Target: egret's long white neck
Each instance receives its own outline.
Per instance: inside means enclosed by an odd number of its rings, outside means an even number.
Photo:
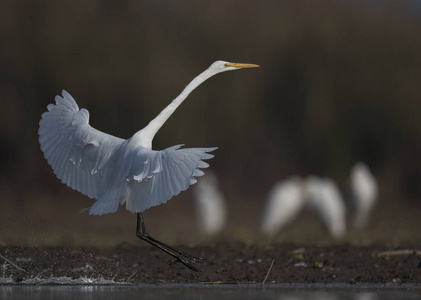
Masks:
[[[179,96],[174,99],[165,109],[144,128],[136,133],[131,139],[139,143],[144,147],[150,149],[152,148],[152,141],[155,135],[162,126],[178,107],[187,97],[192,91],[205,81],[214,75],[220,73],[210,69],[207,69],[199,75],[192,80],[184,89]]]

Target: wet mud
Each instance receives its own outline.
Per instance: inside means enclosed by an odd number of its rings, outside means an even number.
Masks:
[[[148,245],[135,246],[128,244],[122,244],[116,247],[106,249],[78,247],[48,247],[0,246],[1,277],[9,279],[8,283],[20,283],[30,278],[73,277],[100,278],[117,282],[142,283],[196,283],[211,284],[224,283],[228,284],[255,283],[340,283],[354,284],[365,282],[399,285],[406,284],[421,284],[421,270],[419,266],[421,252],[412,246],[402,249],[393,249],[383,246],[327,245],[312,246],[280,245],[260,245],[256,244],[219,242],[191,247],[180,245],[176,248],[207,259],[202,262],[190,262],[201,270],[196,272],[190,270],[180,263],[168,264],[173,259],[161,251]]]

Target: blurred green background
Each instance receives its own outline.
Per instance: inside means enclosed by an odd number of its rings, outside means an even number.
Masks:
[[[380,182],[380,197],[369,228],[366,232],[350,233],[344,240],[354,242],[412,243],[421,241],[421,138],[420,104],[421,96],[421,4],[417,1],[402,0],[282,1],[265,0],[257,1],[138,1],[134,0],[16,1],[3,0],[0,4],[0,87],[1,110],[0,244],[56,244],[113,245],[123,241],[135,243],[135,218],[122,207],[113,215],[94,217],[79,211],[92,205],[94,201],[64,186],[55,176],[40,151],[37,132],[41,114],[63,88],[71,93],[80,106],[90,111],[92,127],[126,139],[143,127],[177,96],[188,82],[218,59],[259,64],[261,68],[220,74],[196,89],[156,135],[153,147],[159,149],[182,143],[189,147],[219,147],[209,164],[218,177],[227,201],[229,219],[226,230],[219,239],[260,240],[258,227],[268,192],[275,183],[292,175],[317,175],[331,177],[344,189],[352,165],[360,160],[367,163]],[[199,242],[206,239],[195,226],[192,192],[188,190],[166,204],[145,212],[145,220],[151,234],[171,242]],[[329,238],[319,223],[309,214],[304,213],[277,237],[282,242],[318,241]]]

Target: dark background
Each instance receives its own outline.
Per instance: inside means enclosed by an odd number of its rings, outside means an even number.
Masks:
[[[129,1],[7,1],[0,2],[0,137],[1,141],[0,154],[0,244],[58,244],[62,243],[110,245],[123,241],[135,242],[135,218],[121,207],[117,214],[95,217],[79,211],[92,205],[94,201],[64,186],[55,176],[40,151],[37,132],[41,114],[63,88],[71,93],[80,106],[90,110],[92,127],[125,139],[143,127],[177,96],[188,82],[218,59],[259,64],[262,68],[225,73],[212,78],[194,91],[157,134],[152,147],[159,149],[182,143],[189,147],[219,147],[211,164],[227,200],[229,221],[221,239],[260,240],[258,227],[268,192],[275,183],[292,175],[317,175],[333,178],[344,190],[351,166],[360,160],[367,163],[379,181],[380,197],[369,228],[366,232],[350,233],[344,240],[351,242],[376,242],[399,243],[420,241],[421,154],[420,89],[421,69],[421,5],[416,1],[326,1],[270,1]],[[147,211],[144,216],[151,232],[173,242],[197,242],[205,239],[195,225],[192,195],[189,189],[165,205]],[[305,212],[278,237],[281,241],[316,241],[328,237],[313,216]]]

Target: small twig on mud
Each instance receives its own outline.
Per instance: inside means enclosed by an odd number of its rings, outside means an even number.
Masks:
[[[269,275],[269,273],[270,273],[274,263],[275,259],[273,259],[266,275],[262,283],[262,287],[264,285]]]
[[[393,256],[406,255],[410,255],[415,254],[413,255],[421,256],[421,251],[419,250],[411,250],[407,249],[405,250],[399,250],[385,251],[378,253],[378,257],[387,256]]]
[[[129,282],[132,278],[133,276],[137,274],[138,271],[136,271],[128,277],[126,281],[127,282]]]
[[[0,257],[4,260],[10,264],[18,270],[24,272],[26,272],[26,270],[25,270],[14,263],[5,257],[1,254],[0,253]]]

